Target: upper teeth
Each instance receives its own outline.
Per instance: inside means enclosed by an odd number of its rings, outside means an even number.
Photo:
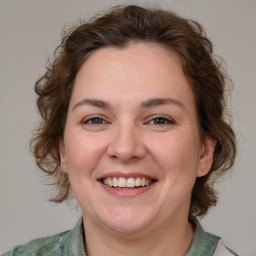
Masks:
[[[102,179],[103,184],[114,187],[124,187],[122,188],[129,187],[133,187],[146,186],[152,184],[153,181],[149,179],[147,179],[143,177],[131,178],[133,177],[127,178],[119,177],[121,178],[115,177],[110,177]]]

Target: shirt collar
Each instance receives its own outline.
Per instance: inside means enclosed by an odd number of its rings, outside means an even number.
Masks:
[[[220,237],[217,236],[209,233],[205,232],[197,219],[197,218],[194,217],[193,220],[195,224],[196,228],[196,229],[193,241],[191,246],[186,256],[212,256],[215,250]]]
[[[62,256],[86,256],[85,247],[84,240],[85,242],[84,235],[83,221],[82,216],[78,221],[76,225],[73,229],[70,234],[69,241],[65,246],[66,247],[64,251],[65,251],[65,254]]]

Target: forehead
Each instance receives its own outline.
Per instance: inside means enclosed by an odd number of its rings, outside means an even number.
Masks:
[[[193,94],[187,79],[183,71],[181,58],[175,53],[167,50],[159,45],[140,43],[133,43],[124,48],[108,47],[101,48],[93,53],[84,63],[76,76],[73,93],[71,100],[75,98],[77,100],[82,97],[91,97],[95,98],[106,97],[111,101],[115,95],[123,98],[129,98],[134,101],[140,95],[145,98],[157,98],[170,97],[180,99],[184,98],[193,102]]]
[[[145,75],[148,77],[156,72],[150,73],[141,73],[141,71],[155,71],[159,72],[162,71],[162,73],[171,71],[171,69],[175,69],[175,72],[179,75],[183,76],[182,64],[182,60],[176,52],[169,50],[159,45],[151,43],[141,43],[132,43],[125,47],[120,48],[111,46],[103,47],[97,50],[90,55],[84,63],[78,72],[77,77],[79,77],[81,73],[92,74],[97,70],[99,75],[105,75],[108,70],[113,69],[110,71],[120,72],[125,71],[132,75],[132,71],[140,70],[141,76]],[[101,76],[97,77],[100,78]]]

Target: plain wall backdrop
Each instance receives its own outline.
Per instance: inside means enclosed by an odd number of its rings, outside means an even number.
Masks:
[[[29,150],[29,139],[33,130],[38,123],[39,119],[35,103],[36,98],[33,89],[35,81],[44,73],[47,58],[52,56],[54,50],[60,41],[62,28],[74,24],[80,18],[87,18],[92,16],[100,10],[118,4],[136,4],[170,9],[184,16],[198,21],[205,27],[208,37],[213,41],[215,53],[223,57],[226,62],[228,72],[234,83],[234,90],[232,95],[229,99],[229,104],[233,117],[233,126],[237,134],[238,146],[238,153],[236,163],[232,170],[216,187],[219,191],[219,201],[217,206],[201,221],[205,229],[222,237],[225,243],[243,256],[256,256],[256,224],[255,220],[256,206],[256,170],[255,166],[256,152],[256,49],[256,0],[193,0],[125,1],[111,0],[107,1],[97,0],[0,0],[0,84],[1,88],[0,99],[0,156],[1,168],[0,191],[0,249],[2,253],[14,246],[28,241],[34,238],[54,234],[72,228],[80,214],[79,210],[75,209],[75,203],[68,206],[65,204],[55,205],[46,201],[54,191],[51,187],[42,184],[42,174],[37,168]]]

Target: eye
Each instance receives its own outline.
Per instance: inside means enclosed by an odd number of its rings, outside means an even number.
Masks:
[[[84,120],[83,119],[83,124],[96,125],[106,124],[106,121],[103,119],[99,117],[95,117],[91,118],[88,119]]]
[[[163,116],[158,116],[156,117],[155,117],[149,121],[150,124],[157,125],[168,125],[175,124],[175,121],[169,118],[167,118]]]

